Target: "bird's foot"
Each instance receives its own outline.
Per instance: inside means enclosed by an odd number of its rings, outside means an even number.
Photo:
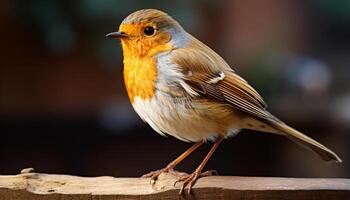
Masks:
[[[183,184],[180,190],[179,195],[182,195],[185,188],[188,184],[188,193],[191,194],[192,192],[192,187],[199,178],[208,176],[217,175],[218,175],[218,172],[215,170],[209,170],[202,173],[200,170],[195,170],[192,174],[186,175],[178,179],[174,184],[174,186],[179,182],[183,182]]]
[[[160,174],[165,173],[169,173],[176,174],[176,172],[173,168],[173,167],[168,165],[168,166],[162,169],[156,170],[157,171],[152,171],[148,173],[143,175],[142,178],[150,178],[151,185],[152,184],[154,184],[160,175]]]

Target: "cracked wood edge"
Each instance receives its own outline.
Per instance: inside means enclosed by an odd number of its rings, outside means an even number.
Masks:
[[[162,173],[153,186],[148,178],[117,178],[105,176],[101,177],[82,177],[67,175],[62,175],[35,173],[25,171],[21,174],[0,176],[0,200],[5,199],[37,199],[40,195],[41,199],[48,199],[53,200],[68,196],[72,199],[95,199],[92,197],[98,197],[98,199],[117,199],[146,197],[150,197],[162,199],[172,199],[178,196],[178,192],[181,184],[173,185],[177,178],[176,174]],[[336,197],[340,199],[350,199],[350,179],[330,178],[289,178],[255,177],[213,176],[200,178],[194,186],[194,195],[198,197],[208,197],[212,198],[227,197],[232,199],[237,198],[247,197],[247,199],[268,199],[272,197],[283,199],[306,199],[310,198],[319,199],[324,199]],[[46,194],[47,198],[43,198]]]

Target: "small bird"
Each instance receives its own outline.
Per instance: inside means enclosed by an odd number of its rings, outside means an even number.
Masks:
[[[177,182],[183,182],[180,192],[181,195],[187,185],[189,194],[198,177],[214,175],[214,171],[202,172],[205,165],[224,138],[235,135],[242,129],[250,129],[285,136],[319,155],[325,161],[341,162],[340,158],[328,148],[309,137],[287,125],[267,111],[267,107],[262,97],[215,52],[183,29],[179,23],[166,13],[155,9],[144,9],[132,13],[123,20],[118,31],[107,34],[107,37],[120,39],[123,52],[124,80],[129,99],[136,113],[157,132],[162,135],[170,135],[180,140],[188,142],[195,142],[195,144],[164,168],[147,174],[143,176],[155,181],[162,172],[171,172],[177,164],[208,140],[216,141],[202,162],[193,173],[180,177]]]

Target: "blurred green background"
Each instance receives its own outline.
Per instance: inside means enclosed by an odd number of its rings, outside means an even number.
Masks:
[[[87,176],[138,176],[164,166],[191,145],[172,138],[161,137],[138,118],[128,101],[123,83],[121,50],[119,42],[105,38],[105,34],[117,30],[120,22],[131,12],[144,8],[158,8],[168,13],[180,22],[184,28],[222,55],[232,67],[258,90],[269,105],[270,111],[299,130],[316,139],[338,153],[344,163],[327,165],[316,156],[282,137],[245,130],[237,136],[223,142],[206,167],[216,169],[223,175],[318,177],[350,177],[350,65],[350,0],[307,0],[303,1],[285,0],[225,0],[209,1],[191,0],[163,1],[79,0],[75,1],[43,0],[14,0],[0,2],[1,44],[1,97],[0,174],[14,174],[26,167],[34,167],[36,171],[50,173],[64,173]],[[209,143],[183,162],[177,169],[192,172],[210,148]]]

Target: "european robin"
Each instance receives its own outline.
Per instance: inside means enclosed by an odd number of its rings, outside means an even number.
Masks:
[[[180,195],[187,185],[189,194],[196,180],[200,177],[212,175],[213,171],[202,172],[203,168],[223,139],[236,134],[240,129],[249,129],[281,135],[285,136],[319,155],[325,161],[341,162],[340,158],[328,148],[309,137],[287,125],[267,111],[266,105],[262,97],[215,52],[183,29],[179,23],[167,14],[161,11],[153,9],[143,9],[135,12],[126,17],[119,27],[119,31],[107,34],[107,37],[120,39],[123,51],[124,75],[124,80],[129,99],[137,114],[157,132],[162,135],[168,134],[180,140],[190,142],[196,142],[195,144],[164,168],[147,174],[143,176],[155,181],[161,173],[170,171],[192,152],[208,140],[216,141],[208,154],[192,174],[180,177],[178,181],[183,182],[180,192]]]

